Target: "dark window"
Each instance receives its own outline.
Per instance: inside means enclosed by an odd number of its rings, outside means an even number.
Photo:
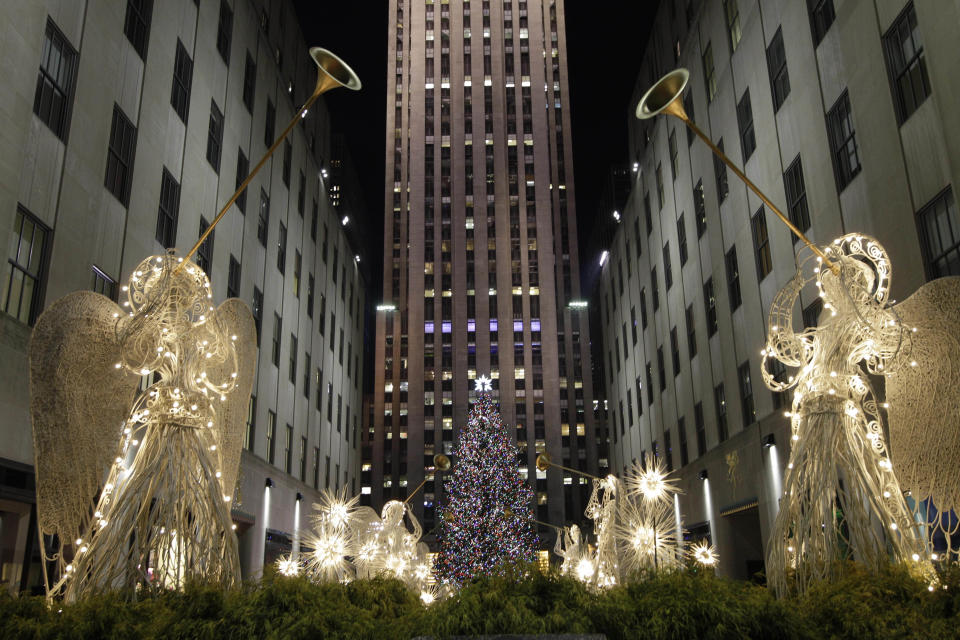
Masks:
[[[713,60],[711,44],[709,42],[705,49],[702,57],[706,90],[708,102],[712,102],[717,92],[717,82]]]
[[[688,251],[686,233],[684,221],[684,215],[682,212],[677,221],[678,248],[681,266],[686,264],[688,257]]]
[[[296,249],[294,257],[293,284],[293,290],[295,297],[299,298],[300,294],[300,283],[301,277],[302,257],[300,251]]]
[[[657,350],[657,360],[660,391],[664,391],[666,388],[666,376],[665,363],[662,345]]]
[[[662,175],[662,167],[659,162],[656,167],[656,182],[658,201],[658,211],[662,209],[664,202],[664,189]]]
[[[256,424],[256,396],[251,395],[250,401],[248,405],[248,412],[243,448],[252,452],[253,450],[255,440]]]
[[[215,231],[211,231],[199,248],[196,253],[196,261],[199,267],[205,271],[209,277],[211,272],[214,243],[214,237]],[[201,216],[198,237],[203,235],[209,227],[209,223]]]
[[[806,232],[811,226],[805,190],[805,185],[800,155],[797,156],[784,173],[784,183],[790,221],[801,231]],[[800,239],[794,235],[794,243]]]
[[[254,319],[257,336],[257,342],[259,347],[261,333],[263,309],[263,292],[258,288],[254,286],[253,297],[252,314]]]
[[[723,3],[731,52],[736,51],[742,36],[737,0],[724,0]]]
[[[731,312],[737,309],[741,304],[741,293],[739,279],[739,271],[736,253],[736,248],[734,245],[726,254],[725,259],[726,271],[728,286],[729,302]]]
[[[291,471],[292,458],[293,438],[293,429],[292,425],[288,424],[286,426],[285,455],[285,462],[284,471],[289,474]]]
[[[720,442],[724,442],[728,437],[727,410],[727,406],[725,400],[725,396],[724,385],[721,383],[715,387],[715,406],[717,417],[718,438]]]
[[[776,358],[770,358],[771,366],[770,373],[774,380],[785,385],[788,381],[788,374],[785,364]],[[776,392],[775,390],[772,394],[772,403],[775,410],[782,409],[788,402],[788,392]]]
[[[718,204],[721,204],[726,198],[729,192],[727,176],[727,168],[725,163],[714,153],[713,161],[717,191]],[[724,150],[724,143],[722,138],[718,141],[717,146],[722,153]],[[702,188],[701,186],[700,202],[701,207],[703,202]]]
[[[249,112],[252,113],[254,106],[256,83],[256,64],[248,51],[246,54],[244,76],[242,99],[244,104]]]
[[[751,222],[758,277],[761,282],[772,270],[772,260],[767,226],[766,222],[764,206],[762,205],[753,216]]]
[[[927,278],[932,279],[950,275],[960,275],[960,222],[952,190],[948,187],[920,210],[917,216],[917,222],[919,229]]]
[[[2,301],[3,310],[23,323],[32,325],[40,312],[46,276],[50,230],[22,206],[18,205],[10,239],[8,256],[9,276],[4,286]]]
[[[670,332],[671,350],[674,377],[680,373],[680,351],[677,328],[673,327]]]
[[[638,336],[637,325],[636,312],[635,307],[631,307],[630,315],[631,315],[632,344],[635,345],[637,344]]]
[[[48,20],[47,22],[33,108],[34,113],[63,141],[66,137],[72,104],[77,58],[77,53],[53,22]]]
[[[684,108],[690,120],[695,122],[695,115],[692,91],[689,87],[683,100]],[[687,136],[688,146],[692,144],[692,142],[696,136],[692,128],[688,127],[684,127],[687,129]]]
[[[246,178],[249,172],[249,162],[242,149],[238,149],[238,154],[235,189],[238,190]],[[245,188],[236,198],[235,203],[242,214],[245,214],[247,189]]]
[[[114,105],[109,143],[105,181],[106,188],[126,207],[129,203],[130,188],[132,179],[134,155],[136,144],[137,130],[119,107]]]
[[[746,163],[752,154],[756,147],[756,143],[749,89],[746,89],[737,106],[737,118],[740,137],[743,162]]]
[[[850,104],[847,91],[845,90],[827,114],[827,124],[834,168],[838,189],[842,191],[861,170]]]
[[[745,428],[755,421],[755,414],[750,369],[749,362],[743,362],[738,369],[738,377],[740,390],[742,411],[743,423]]]
[[[778,111],[790,92],[790,85],[782,32],[782,28],[778,28],[766,52],[773,101],[774,113]]]
[[[267,445],[268,461],[270,464],[274,464],[275,454],[276,430],[276,414],[272,410],[268,410],[267,439]]]
[[[807,0],[814,46],[818,46],[834,20],[835,16],[833,0]]]
[[[671,430],[665,429],[663,434],[664,440],[664,454],[666,465],[667,472],[672,472],[674,468],[673,462]]]
[[[823,303],[822,298],[816,297],[812,302],[803,309],[802,317],[804,328],[816,327],[818,324],[818,320],[823,307]]]
[[[922,39],[918,28],[915,10],[912,1],[899,15],[883,38],[886,58],[891,81],[898,121],[902,124],[924,101],[931,91],[924,55]]]
[[[677,169],[678,153],[675,134],[676,130],[674,129],[670,132],[668,140],[670,156],[671,176],[672,180],[676,180],[678,168]]]
[[[206,157],[208,161],[217,173],[219,173],[220,166],[223,132],[223,116],[215,101],[211,100]]]
[[[652,222],[652,217],[649,194],[648,192],[644,193],[644,198],[643,202],[644,206],[645,222],[646,229],[648,236],[652,231],[653,227]]]
[[[277,258],[277,267],[281,274],[285,273],[285,259],[287,244],[287,227],[281,222],[279,226]]]
[[[695,318],[692,304],[687,306],[685,313],[685,317],[688,341],[689,358],[693,358],[697,353]]]
[[[274,143],[274,132],[276,112],[272,101],[268,99],[267,104],[265,120],[264,141],[265,146],[268,148]]]
[[[706,323],[708,333],[708,337],[712,337],[716,333],[718,326],[716,299],[712,279],[711,278],[706,281],[703,288]]]
[[[241,266],[239,261],[231,253],[229,265],[227,289],[227,298],[239,297],[241,274]]]
[[[317,239],[318,219],[318,203],[316,199],[312,199],[312,213],[310,229],[311,238],[315,243]]]
[[[669,247],[669,242],[663,246],[663,252],[664,274],[666,290],[669,291],[673,284],[671,263]]]
[[[158,217],[156,235],[156,239],[164,248],[173,248],[176,244],[176,237],[179,208],[180,186],[169,171],[164,167],[162,175],[160,200],[158,210]]]
[[[290,337],[289,360],[289,381],[295,384],[296,380],[297,362],[297,353],[298,343],[297,338],[292,332]]]
[[[178,38],[176,51],[171,96],[171,104],[181,121],[187,122],[192,81],[193,62],[182,42]]]
[[[701,238],[706,230],[707,225],[706,216],[706,212],[702,180],[699,179],[693,191],[694,211],[698,238]]]
[[[257,236],[259,241],[262,246],[266,247],[267,243],[270,208],[269,198],[263,188],[261,188],[260,197],[260,202],[258,212],[258,231]]]
[[[641,320],[642,328],[645,329],[647,328],[648,320],[646,301],[645,289],[643,287],[640,292],[640,302]]]
[[[117,282],[94,264],[92,267],[93,277],[92,291],[99,293],[112,300],[116,301],[117,297]]]
[[[284,149],[282,171],[282,177],[284,185],[289,189],[291,175],[292,153],[292,143],[287,139],[284,143]]]
[[[697,402],[694,407],[695,425],[697,448],[697,457],[702,456],[706,450],[705,422],[704,419],[702,403],[701,402]]]
[[[233,12],[225,0],[221,0],[216,45],[219,53],[225,63],[229,64],[232,35],[233,16]]]
[[[153,0],[128,0],[127,4],[124,29],[124,33],[142,60],[145,59],[150,28]]]
[[[648,405],[652,404],[654,399],[653,376],[651,363],[648,361],[645,368],[647,389]]]
[[[305,176],[302,170],[299,173],[299,182],[297,206],[299,215],[302,219],[304,215],[305,203]]]
[[[651,285],[652,305],[655,313],[659,308],[659,294],[656,269],[655,266],[651,271]]]
[[[314,295],[315,281],[314,276],[311,272],[308,276],[307,299],[307,313],[308,317],[313,318]]]
[[[272,350],[271,354],[273,365],[279,367],[282,333],[282,320],[276,312],[274,314],[274,320],[272,342]]]

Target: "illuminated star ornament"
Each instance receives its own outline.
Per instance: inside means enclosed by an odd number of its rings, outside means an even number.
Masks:
[[[488,392],[492,391],[492,383],[491,379],[485,376],[481,376],[475,380],[475,391],[481,393]]]

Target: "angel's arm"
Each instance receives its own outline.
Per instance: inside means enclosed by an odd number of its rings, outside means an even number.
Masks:
[[[800,292],[806,282],[801,269],[779,292],[772,303],[768,316],[768,325],[767,342],[763,352],[763,365],[761,369],[764,382],[767,387],[775,391],[783,391],[795,385],[794,377],[785,382],[776,379],[768,370],[766,364],[768,358],[777,360],[789,367],[800,367],[806,365],[811,356],[813,332],[809,330],[799,333],[795,332],[793,326],[793,310]]]

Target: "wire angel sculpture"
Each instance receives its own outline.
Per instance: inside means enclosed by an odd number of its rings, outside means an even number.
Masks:
[[[811,256],[801,262],[798,272],[776,296],[768,316],[768,339],[763,354],[763,381],[775,392],[795,388],[791,411],[792,447],[783,485],[784,492],[771,537],[767,576],[777,595],[804,591],[814,582],[840,573],[844,559],[852,557],[875,572],[891,560],[906,563],[928,578],[932,575],[925,536],[905,498],[885,442],[882,416],[868,374],[885,376],[888,398],[912,398],[916,410],[936,404],[916,359],[926,339],[931,355],[940,351],[935,334],[923,335],[921,317],[915,325],[904,322],[899,307],[889,306],[890,258],[874,238],[850,233],[823,250],[836,271]],[[813,281],[824,303],[819,325],[798,333],[792,327],[793,312],[800,290]],[[889,425],[896,441],[911,440],[914,429],[904,414],[891,414],[899,419]],[[792,376],[773,376],[765,365],[771,358],[797,370]],[[956,473],[947,483],[956,487]],[[956,433],[956,413],[950,427]]]
[[[593,529],[597,540],[594,563],[594,574],[587,579],[581,578],[583,582],[589,582],[601,588],[617,585],[620,573],[617,549],[617,529],[621,483],[614,475],[609,475],[605,478],[596,478],[592,481],[593,487],[585,512],[586,516],[593,520]],[[584,571],[587,567],[578,565],[578,572]]]
[[[119,589],[134,597],[138,587],[177,588],[192,579],[210,580],[229,586],[240,581],[239,558],[229,508],[236,481],[256,355],[256,335],[252,315],[244,303],[232,298],[215,309],[204,270],[171,254],[147,258],[131,273],[124,310],[106,297],[90,292],[74,292],[58,300],[38,319],[30,345],[31,405],[36,465],[39,535],[52,537],[57,546],[43,563],[48,597],[64,595],[69,602],[106,590]],[[155,381],[138,395],[138,385],[151,373]]]
[[[361,507],[362,512],[357,519],[356,534],[357,551],[354,560],[359,578],[367,578],[382,574],[395,577],[419,592],[426,586],[432,571],[427,544],[420,542],[422,535],[422,527],[407,503],[393,500],[384,505],[379,517],[370,507]]]

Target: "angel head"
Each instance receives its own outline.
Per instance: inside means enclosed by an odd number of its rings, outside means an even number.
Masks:
[[[884,305],[888,296],[890,284],[890,263],[885,250],[876,240],[856,234],[849,234],[835,240],[824,252],[834,266],[830,268],[818,262],[816,282],[824,302],[824,308],[836,313],[854,312],[857,308],[870,303]]]

